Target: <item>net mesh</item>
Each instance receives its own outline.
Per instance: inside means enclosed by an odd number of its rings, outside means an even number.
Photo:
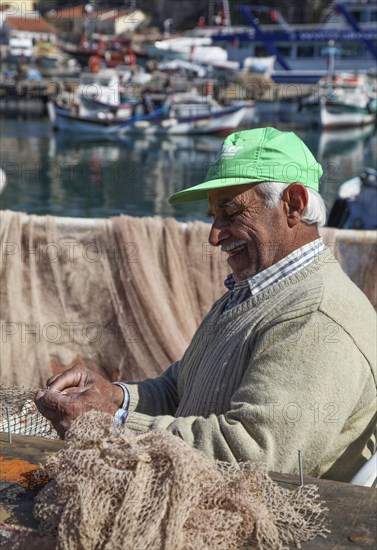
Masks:
[[[200,222],[182,224],[173,219],[120,217],[83,227],[58,225],[58,218],[31,216],[6,211],[1,214],[0,234],[1,246],[0,271],[1,328],[0,352],[3,384],[30,387],[43,385],[49,376],[59,373],[62,365],[69,364],[77,354],[96,362],[99,372],[112,381],[124,379],[135,381],[157,375],[182,356],[196,328],[222,290],[228,264],[215,254],[206,254],[208,225]]]
[[[0,386],[0,431],[21,435],[37,436],[52,439],[57,439],[58,435],[48,420],[40,414],[35,405],[33,400],[37,390],[21,388],[22,387],[8,387]]]
[[[208,245],[208,224],[197,222],[183,224],[171,218],[140,218],[123,216],[81,225],[72,220],[64,223],[50,216],[26,216],[21,213],[2,211],[0,228],[0,281],[1,329],[0,350],[2,385],[33,387],[43,385],[48,377],[59,372],[79,354],[97,364],[97,370],[110,380],[136,381],[157,376],[174,361],[181,358],[195,330],[213,303],[224,291],[223,281],[228,270],[225,254]],[[343,268],[377,307],[377,260],[376,231],[346,231],[321,228],[321,234],[336,254]]]
[[[61,550],[84,548],[88,550],[131,548],[137,550],[148,548],[155,550],[189,550],[206,549],[229,550],[247,546],[260,550],[279,550],[326,533],[325,522],[326,510],[314,485],[306,485],[293,491],[281,487],[272,481],[265,470],[253,468],[251,464],[230,464],[215,462],[171,434],[152,432],[136,435],[124,427],[115,427],[110,415],[91,412],[77,418],[67,436],[66,446],[56,454],[48,456],[41,472],[52,480],[38,495],[34,512],[40,523],[41,532]]]

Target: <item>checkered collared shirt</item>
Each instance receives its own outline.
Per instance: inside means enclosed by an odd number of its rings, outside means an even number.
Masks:
[[[254,296],[261,291],[267,289],[275,283],[284,279],[305,267],[317,258],[323,251],[325,247],[321,237],[297,249],[287,256],[271,266],[245,280],[237,282],[234,279],[232,274],[228,275],[224,283],[230,294],[228,301],[224,309],[224,312],[229,310],[240,304],[251,296]]]

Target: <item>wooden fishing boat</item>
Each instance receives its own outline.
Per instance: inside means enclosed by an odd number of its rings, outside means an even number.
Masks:
[[[115,131],[118,136],[133,133],[138,133],[146,135],[177,135],[225,133],[233,130],[238,127],[247,114],[249,108],[243,103],[238,103],[225,107],[216,102],[211,96],[204,96],[189,93],[187,94],[177,94],[169,97],[162,107],[145,116],[137,117],[127,122]]]
[[[158,135],[178,135],[224,133],[231,131],[238,127],[249,110],[243,102],[223,107],[211,97],[205,97],[198,94],[179,94],[169,97],[161,107],[153,108],[148,112],[139,113],[132,116],[133,107],[129,104],[119,105],[111,111],[105,110],[82,114],[79,108],[74,109],[61,106],[56,103],[49,103],[48,108],[50,118],[56,129],[73,132],[79,132],[96,136],[105,136],[117,139],[129,134]]]
[[[47,107],[50,120],[55,130],[66,131],[72,133],[79,133],[86,136],[90,135],[96,139],[113,133],[118,129],[120,124],[126,123],[132,119],[132,106],[129,104],[121,104],[112,110],[102,109],[89,114],[81,114],[78,107],[74,106],[70,108],[64,107],[55,102],[48,102]]]

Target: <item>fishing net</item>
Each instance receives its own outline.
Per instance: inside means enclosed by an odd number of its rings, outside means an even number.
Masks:
[[[293,491],[280,487],[272,481],[265,470],[253,468],[250,463],[231,465],[213,461],[171,434],[153,432],[137,435],[123,427],[117,429],[109,415],[91,412],[77,419],[67,436],[66,445],[62,450],[46,459],[41,473],[52,480],[37,496],[34,512],[40,523],[40,528],[45,537],[51,538],[57,549],[68,550],[80,548],[95,549],[172,550],[229,550],[247,546],[260,550],[279,550],[326,533],[324,522],[326,510],[314,485],[305,485]]]
[[[34,216],[4,210],[1,214],[0,237],[1,381],[4,386],[43,387],[47,378],[59,372],[78,355],[92,360],[94,369],[108,379],[134,381],[157,376],[174,361],[181,358],[195,330],[213,303],[224,291],[223,281],[228,271],[226,256],[207,243],[209,225],[201,222],[181,223],[171,218],[121,216],[105,220],[88,220]],[[339,259],[343,268],[365,293],[377,309],[377,251],[375,231],[347,231],[322,228],[321,233]]]
[[[34,390],[16,387],[7,387],[0,386],[0,431],[6,432],[12,434],[36,436],[53,439],[58,438],[58,435],[48,420],[40,414],[35,405],[34,398],[37,390]]]
[[[213,303],[223,292],[223,280],[227,272],[226,261],[207,249],[208,224],[199,222],[183,224],[172,219],[119,217],[109,220],[97,220],[80,223],[73,219],[66,224],[53,217],[27,216],[5,210],[2,214],[0,230],[1,246],[0,289],[2,337],[0,343],[3,384],[30,387],[43,385],[48,377],[57,373],[78,354],[95,362],[99,372],[111,380],[124,379],[134,381],[157,375],[182,356],[196,328]]]

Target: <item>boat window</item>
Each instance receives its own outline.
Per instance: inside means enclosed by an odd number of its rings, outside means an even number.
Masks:
[[[341,51],[341,57],[344,58],[351,58],[363,57],[365,54],[363,46],[358,44],[347,44],[347,46],[342,48]]]
[[[297,56],[300,57],[310,57],[314,56],[314,46],[310,45],[306,45],[304,46],[298,46],[297,49]]]
[[[255,47],[255,57],[267,57],[269,54],[267,50],[264,46],[258,46],[260,45],[256,46]]]
[[[172,112],[173,116],[186,118],[198,116],[203,115],[208,115],[210,112],[210,106],[205,103],[203,104],[180,104],[172,106]]]
[[[277,45],[279,51],[282,55],[286,57],[290,57],[291,56],[292,48],[289,46],[283,46]]]

